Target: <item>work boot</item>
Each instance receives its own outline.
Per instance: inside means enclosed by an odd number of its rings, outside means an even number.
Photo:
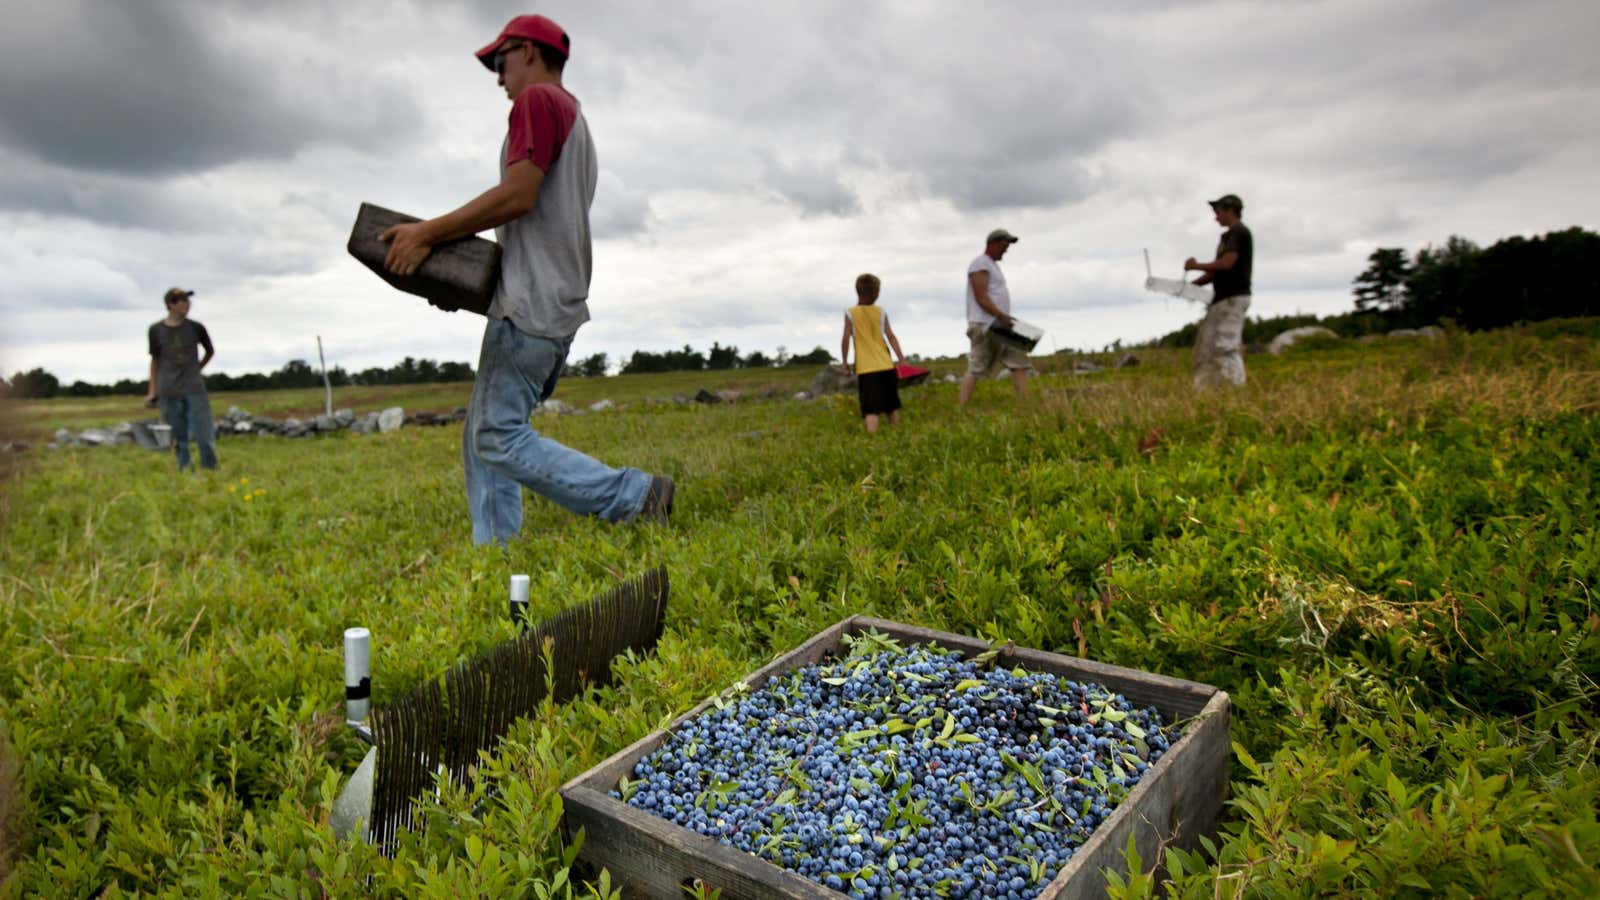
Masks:
[[[652,476],[643,504],[636,518],[653,522],[663,525],[667,524],[673,508],[673,500],[675,489],[675,481],[669,476]]]

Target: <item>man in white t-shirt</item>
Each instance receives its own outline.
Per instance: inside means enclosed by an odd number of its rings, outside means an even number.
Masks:
[[[976,257],[967,268],[966,300],[967,330],[970,346],[967,371],[960,385],[958,402],[963,405],[970,399],[979,377],[987,376],[1001,366],[1008,368],[1018,397],[1025,395],[1031,362],[1021,349],[1002,341],[990,332],[991,324],[1009,329],[1014,321],[1010,313],[1010,298],[1005,279],[997,263],[1018,238],[1002,227],[989,233],[984,252]]]

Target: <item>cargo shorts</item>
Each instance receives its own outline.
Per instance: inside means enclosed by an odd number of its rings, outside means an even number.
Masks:
[[[1022,350],[989,333],[986,323],[969,323],[966,329],[970,344],[967,373],[985,378],[1002,366],[1011,370],[1028,370],[1032,368],[1028,355]]]

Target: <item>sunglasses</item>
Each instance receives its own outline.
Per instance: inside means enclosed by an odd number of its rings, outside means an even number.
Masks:
[[[528,46],[526,43],[519,43],[503,47],[494,53],[492,57],[493,68],[497,75],[503,75],[507,56],[512,52]]]

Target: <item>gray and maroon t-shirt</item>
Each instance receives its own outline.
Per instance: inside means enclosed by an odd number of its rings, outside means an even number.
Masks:
[[[157,396],[165,398],[205,392],[205,386],[200,370],[198,348],[203,346],[209,354],[215,351],[205,326],[191,319],[186,319],[176,326],[168,325],[164,319],[151,325],[148,333],[149,353],[157,362],[155,389]]]
[[[1232,269],[1213,273],[1212,283],[1214,290],[1213,303],[1235,296],[1252,294],[1251,284],[1253,261],[1253,236],[1245,224],[1239,223],[1228,228],[1221,237],[1217,251],[1217,259],[1229,251],[1237,253],[1237,258]]]
[[[593,142],[576,98],[557,85],[543,84],[528,87],[514,100],[501,157],[501,176],[509,164],[525,159],[544,170],[545,175],[533,210],[495,229],[502,250],[500,279],[488,316],[507,319],[526,334],[558,338],[572,335],[590,318],[586,302],[592,273],[592,252],[589,213],[597,183],[598,170]]]

